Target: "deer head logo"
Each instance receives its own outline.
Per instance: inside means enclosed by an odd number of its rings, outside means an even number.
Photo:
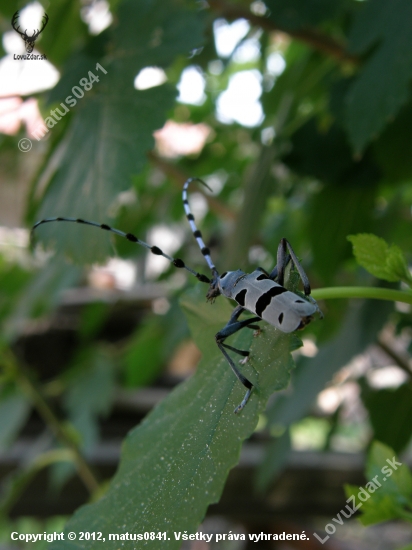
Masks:
[[[20,31],[20,26],[16,26],[18,21],[19,15],[19,11],[16,11],[12,19],[12,24],[13,28],[24,40],[27,53],[32,53],[35,45],[35,42],[48,23],[48,15],[45,13],[42,19],[42,24],[41,29],[36,29],[30,37],[27,33],[27,29],[23,32]]]

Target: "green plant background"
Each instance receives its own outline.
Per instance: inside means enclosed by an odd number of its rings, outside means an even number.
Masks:
[[[5,481],[2,504],[4,513],[9,512],[31,478],[46,466],[57,488],[72,475],[80,475],[91,495],[104,497],[76,511],[66,530],[99,530],[102,521],[107,532],[164,530],[195,531],[210,503],[218,501],[229,470],[237,463],[242,442],[252,435],[260,418],[269,441],[255,482],[261,491],[268,487],[287,461],[291,434],[301,420],[313,413],[316,397],[343,367],[372,344],[381,345],[380,331],[385,327],[410,340],[412,318],[408,309],[395,307],[395,301],[410,303],[412,165],[409,158],[412,131],[410,2],[375,0],[267,0],[265,16],[256,16],[257,2],[210,0],[208,6],[183,0],[110,0],[114,23],[97,37],[89,34],[76,0],[57,0],[45,7],[51,21],[37,46],[62,73],[58,84],[48,92],[35,94],[44,118],[67,97],[75,84],[99,63],[107,71],[71,112],[25,157],[16,147],[25,130],[14,136],[0,135],[1,178],[8,185],[26,179],[25,214],[21,224],[29,228],[39,218],[54,216],[80,217],[107,223],[143,238],[159,223],[174,228],[185,237],[176,255],[198,271],[208,272],[183,215],[180,190],[187,177],[199,176],[221,190],[213,197],[204,193],[208,208],[200,226],[219,270],[273,268],[279,239],[286,236],[301,259],[326,317],[305,328],[304,337],[316,341],[319,351],[315,358],[299,357],[295,371],[290,352],[299,346],[296,336],[287,336],[266,325],[256,340],[246,329],[232,341],[244,349],[251,346],[251,359],[243,368],[257,388],[245,410],[239,416],[232,415],[244,392],[215,346],[214,335],[226,322],[232,309],[222,297],[213,306],[203,302],[207,287],[189,279],[170,299],[171,307],[166,315],[148,315],[119,346],[102,342],[98,335],[111,309],[100,301],[83,308],[74,353],[64,370],[45,381],[34,366],[21,363],[14,346],[27,325],[53,318],[65,290],[83,285],[89,267],[114,255],[135,261],[141,268],[147,256],[145,249],[96,229],[69,224],[48,224],[37,229],[36,240],[55,252],[46,264],[0,252],[1,379],[0,386],[0,447],[9,448],[18,437],[33,408],[39,411],[54,439],[54,449],[40,454]],[[119,469],[109,486],[99,487],[82,455],[99,440],[99,419],[111,412],[116,388],[134,389],[154,382],[177,347],[190,333],[203,355],[195,375],[178,387],[125,440]],[[355,425],[348,428],[359,451],[377,439],[400,453],[410,447],[411,378],[409,348],[398,365],[408,376],[398,388],[373,389],[366,378],[355,380],[369,418],[365,423],[369,436],[357,438]],[[255,70],[262,82],[262,122],[254,127],[220,121],[216,114],[219,97],[237,72]],[[153,135],[168,119],[178,123],[207,124],[211,132],[201,152],[166,159],[157,151]],[[229,57],[218,56],[214,41],[214,26],[223,18],[229,22],[244,18],[250,28]],[[205,78],[205,100],[200,106],[179,103],[177,85],[185,68],[195,66]],[[164,69],[168,82],[148,90],[135,90],[132,82],[141,69],[152,66]],[[9,33],[12,14],[24,6],[17,0],[4,0],[0,9],[0,30]],[[343,433],[345,421],[338,412],[328,418],[325,452],[334,433]],[[268,60],[274,53],[282,56],[286,67],[279,76],[269,72]],[[55,415],[48,396],[52,388],[58,394],[60,418]],[[174,285],[176,272],[171,267],[159,277],[163,283]],[[258,54],[245,60],[237,53],[252,43]],[[81,548],[80,542],[52,544],[52,548]],[[132,200],[122,201],[123,192],[133,190]],[[180,543],[172,540],[161,547],[178,548]],[[287,388],[268,404],[270,394]],[[144,269],[139,270],[139,283],[144,284]]]

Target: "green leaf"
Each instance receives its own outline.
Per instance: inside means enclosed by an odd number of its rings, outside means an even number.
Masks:
[[[373,205],[376,191],[374,186],[358,186],[352,185],[347,187],[327,185],[313,197],[308,223],[308,233],[310,237],[315,263],[318,267],[318,276],[327,284],[331,282],[340,264],[346,257],[350,257],[350,247],[345,239],[346,235],[354,230],[370,229],[370,217],[365,213],[365,209]]]
[[[285,29],[292,30],[298,29],[303,27],[314,26],[327,19],[333,18],[339,10],[343,0],[312,0],[309,2],[306,0],[267,0],[265,3],[269,9],[269,19],[274,20],[276,24]]]
[[[49,61],[58,66],[65,60],[72,50],[80,42],[87,39],[88,35],[87,25],[81,20],[79,7],[76,1],[72,0],[58,0],[54,2],[46,4],[45,10],[49,17],[49,21],[46,27],[40,36],[39,44],[39,48],[42,53],[46,54]]]
[[[385,495],[378,501],[372,504],[369,500],[364,502],[362,501],[367,498],[368,498],[362,490],[363,488],[349,485],[345,485],[345,493],[347,497],[355,497],[353,502],[355,507],[360,505],[362,514],[358,520],[365,526],[390,520],[398,517],[397,508],[395,504],[389,495]]]
[[[19,2],[16,0],[6,0],[2,2],[1,9],[1,13],[5,15],[8,19],[12,20],[11,19],[16,10],[19,9]]]
[[[11,264],[0,255],[0,286],[1,290],[0,295],[0,318],[3,319],[10,315],[11,311],[14,307],[19,294],[28,283],[33,274],[29,271],[23,269],[18,265]]]
[[[233,412],[244,396],[245,389],[238,381],[215,344],[214,336],[230,316],[231,308],[223,299],[212,305],[205,303],[205,286],[198,285],[195,289],[185,294],[182,300],[195,341],[203,353],[203,358],[195,375],[175,389],[137,428],[130,432],[123,445],[121,464],[106,495],[98,502],[81,508],[68,523],[65,531],[102,531],[107,542],[93,541],[57,541],[50,547],[55,550],[83,548],[119,548],[119,541],[108,541],[108,533],[137,533],[166,531],[170,540],[162,541],[162,549],[179,549],[182,541],[175,540],[174,532],[186,531],[194,533],[205,514],[209,504],[218,500],[229,471],[238,461],[242,441],[252,433],[257,423],[259,413],[265,406],[270,393],[287,385],[292,362],[289,350],[291,337],[265,325],[261,334],[254,339],[250,330],[244,330],[234,336],[230,344],[245,350],[253,339],[250,360],[241,370],[257,385],[246,408],[237,416]],[[159,541],[140,541],[138,547],[159,548]]]
[[[157,378],[161,369],[165,366],[179,343],[190,335],[185,317],[176,300],[172,298],[168,312],[163,315],[148,315],[137,328],[131,336],[122,356],[122,365],[125,372],[125,385],[135,387],[145,385]]]
[[[110,313],[110,308],[109,303],[96,301],[85,306],[82,310],[79,328],[79,334],[83,340],[89,340],[97,335],[107,321]]]
[[[140,172],[146,162],[146,154],[153,146],[153,131],[163,125],[166,111],[172,107],[176,93],[168,84],[148,90],[134,90],[130,85],[129,89],[114,75],[109,89],[80,103],[78,111],[61,146],[55,155],[60,155],[64,151],[60,166],[49,187],[38,216],[39,219],[55,215],[89,219],[102,222],[108,218],[107,211],[119,192],[126,190],[131,186],[130,174]],[[109,240],[107,234],[90,234],[90,228],[77,228],[63,224],[55,225],[49,224],[39,228],[36,233],[57,241],[57,249],[64,251],[78,262],[86,262],[102,261],[109,253]],[[56,162],[52,156],[51,163]]]
[[[87,52],[77,52],[69,57],[64,66],[62,75],[55,87],[50,90],[47,97],[47,107],[50,107],[57,103],[64,102],[67,97],[72,94],[72,89],[74,84],[78,85],[81,78],[88,76],[88,72],[90,71],[100,78],[99,83],[93,83],[94,93],[98,93],[99,89],[105,81],[105,75],[96,70],[96,65],[99,61],[104,64],[101,58],[101,51],[98,55],[89,53],[90,47],[93,42],[89,43]],[[83,100],[88,101],[91,97],[86,92]],[[47,108],[44,108],[42,113],[48,116]],[[99,37],[94,37],[93,41],[97,41]],[[75,114],[75,109],[71,112]]]
[[[399,279],[412,284],[412,279],[407,266],[405,258],[401,250],[398,246],[392,245],[389,247],[386,261],[389,273],[390,272]]]
[[[190,2],[175,0],[165,2],[161,0],[141,0],[137,3],[133,0],[124,0],[119,6],[118,14],[119,22],[114,31],[114,38],[116,46],[119,50],[119,59],[121,63],[121,71],[126,70],[132,77],[136,76],[136,70],[149,66],[168,67],[177,56],[182,55],[187,56],[192,50],[201,46],[203,42],[203,17]]]
[[[126,385],[130,387],[135,387],[142,386],[151,382],[158,374],[163,364],[165,353],[171,350],[165,350],[165,345],[159,345],[159,342],[164,342],[165,331],[160,322],[158,316],[151,316],[144,320],[142,325],[139,326],[136,332],[131,338],[128,343],[125,351],[124,362]]]
[[[2,395],[0,401],[0,416],[1,420],[0,425],[0,449],[5,449],[14,439],[24,424],[31,410],[31,406],[27,399],[23,394],[16,392],[6,395]]]
[[[8,339],[14,338],[22,329],[29,318],[38,317],[47,313],[55,306],[61,298],[62,291],[71,286],[79,279],[80,273],[80,268],[72,265],[68,265],[55,257],[37,273],[33,277],[24,288],[20,289],[20,292],[15,302],[15,307],[6,321],[3,333]]]
[[[327,56],[321,57],[306,46],[298,42],[292,42],[285,52],[286,69],[276,80],[276,84],[268,92],[264,92],[261,99],[265,114],[267,123],[275,120],[275,128],[285,136],[290,136],[303,124],[316,113],[322,110],[329,95],[328,83],[334,76],[336,65]],[[302,104],[305,104],[305,109],[302,109]],[[324,161],[329,159],[327,157],[322,159]]]
[[[410,149],[408,148],[409,144],[412,140],[412,106],[409,102],[404,108],[400,110],[395,120],[389,124],[382,133],[377,141],[373,145],[374,156],[377,159],[387,181],[391,181],[392,187],[396,182],[409,181],[412,177],[412,167],[409,158]]]
[[[91,219],[102,223],[108,219],[108,212],[118,194],[131,187],[131,176],[142,171],[147,161],[147,154],[154,146],[153,132],[163,126],[168,113],[174,104],[177,91],[175,87],[167,84],[146,90],[135,90],[133,84],[134,79],[142,68],[149,66],[168,67],[178,54],[187,55],[202,43],[203,19],[198,13],[179,2],[163,2],[159,0],[145,0],[138,3],[128,0],[120,5],[118,24],[112,28],[111,54],[101,60],[84,52],[77,57],[85,71],[87,58],[91,60],[88,68],[100,77],[71,110],[73,117],[60,145],[53,154],[38,182],[47,190],[37,218],[60,216]],[[43,227],[38,231],[47,241],[56,240],[58,250],[63,250],[78,262],[101,262],[109,253],[108,238],[83,232],[61,224],[49,228]],[[71,77],[65,77],[57,95],[66,98],[57,108],[63,113],[67,108],[69,95],[74,100],[73,86],[79,86],[77,66],[69,63],[67,69]],[[95,68],[97,60],[107,73]],[[49,116],[50,125],[59,123]]]
[[[312,117],[294,133],[292,139],[293,149],[283,157],[284,162],[293,170],[303,177],[312,176],[325,183],[319,191],[313,194],[307,205],[308,217],[306,232],[310,239],[314,258],[314,265],[317,266],[318,275],[325,284],[330,284],[341,262],[350,255],[350,247],[346,241],[346,236],[350,233],[371,231],[373,221],[369,215],[375,204],[379,174],[375,160],[368,154],[358,161],[354,160],[343,130],[335,123],[326,129],[321,127],[316,119]]]
[[[364,487],[345,486],[347,496],[355,495],[355,504],[361,503],[361,515],[360,520],[364,525],[368,525],[397,518],[405,518],[412,522],[412,515],[410,511],[412,504],[412,475],[408,467],[400,462],[393,449],[375,441],[372,446],[368,456],[366,474],[367,482]]]
[[[300,174],[309,174],[325,182],[334,184],[338,183],[347,186],[349,174],[359,167],[359,163],[355,163],[352,157],[351,152],[343,131],[336,125],[330,126],[327,130],[320,128],[317,120],[313,117],[294,133],[292,139],[293,149],[284,158],[285,162],[293,169]]]
[[[361,384],[362,390],[361,394],[362,400],[369,413],[369,417],[374,433],[374,438],[388,445],[398,453],[405,448],[411,438],[412,432],[412,427],[409,420],[412,414],[412,390],[409,384],[404,384],[396,388],[388,388],[377,390],[370,389],[365,383]]]
[[[333,184],[336,193],[338,184],[345,192],[353,188],[371,188],[379,181],[381,174],[375,159],[370,154],[366,154],[360,159],[354,159],[345,134],[338,123],[331,124],[325,128],[316,117],[312,117],[292,135],[292,150],[282,158],[294,170],[303,175],[310,175],[319,179],[323,182]],[[345,82],[339,81],[335,88],[334,103],[340,103],[336,96],[343,93],[338,89],[345,86]],[[332,107],[337,110],[338,106]]]
[[[412,17],[412,3],[408,0],[394,0],[389,3],[385,0],[373,0],[365,3],[352,29],[349,40],[349,52],[356,54],[363,54],[373,46],[376,46],[351,87],[347,96],[347,116],[346,125],[351,143],[355,151],[360,153],[371,139],[381,132],[388,120],[394,117],[410,95],[409,87],[412,77],[412,36],[409,23]]]
[[[258,491],[264,492],[271,482],[275,479],[277,475],[281,473],[287,462],[291,451],[291,441],[289,429],[286,429],[282,435],[278,437],[273,437],[269,442],[265,450],[265,454],[262,462],[256,473],[255,478],[256,487]]]
[[[304,416],[313,404],[318,394],[333,377],[336,372],[344,366],[356,355],[362,352],[371,342],[375,342],[377,331],[381,329],[393,307],[392,303],[375,300],[369,300],[362,302],[358,301],[351,303],[341,325],[339,332],[329,341],[324,344],[314,358],[301,357],[293,376],[292,389],[285,395],[279,395],[267,411],[268,422],[270,426],[285,428],[298,421]],[[280,464],[288,452],[287,446],[277,445],[271,445],[268,449],[263,463],[264,467],[262,474],[258,474],[259,487],[267,486],[270,480],[270,469],[265,466],[272,461]],[[276,452],[276,457],[271,453]]]
[[[395,245],[389,245],[382,239],[372,234],[349,235],[347,239],[352,242],[354,254],[358,263],[374,276],[378,278],[392,282],[401,281],[411,284],[412,278],[410,274],[402,251]]]
[[[383,487],[385,492],[389,494],[396,494],[405,497],[402,501],[405,502],[412,497],[412,475],[407,465],[403,464],[400,466],[393,462],[395,461],[400,462],[392,448],[376,440],[371,447],[368,457],[366,473],[367,477],[371,479],[376,475],[383,473],[385,477]],[[382,470],[383,466],[391,471],[390,475]]]
[[[72,423],[82,437],[82,446],[87,449],[92,447],[98,439],[98,428],[97,421],[100,416],[106,414],[110,408],[113,397],[114,383],[114,366],[107,353],[99,348],[91,347],[81,352],[74,360],[75,370],[70,377],[67,392],[64,397],[64,406]]]

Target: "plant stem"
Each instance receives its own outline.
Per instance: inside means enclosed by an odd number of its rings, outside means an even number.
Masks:
[[[311,295],[317,300],[344,298],[361,298],[386,300],[401,302],[412,304],[412,292],[406,291],[401,291],[390,289],[374,287],[331,287],[329,288],[323,288],[314,290]]]
[[[283,32],[296,39],[321,52],[334,58],[340,62],[349,62],[355,64],[359,64],[359,58],[348,53],[345,48],[345,45],[340,43],[333,38],[315,29],[303,29],[293,30],[284,28],[276,23],[273,19],[266,17],[253,14],[250,10],[248,6],[243,6],[238,3],[233,3],[222,0],[208,0],[209,7],[220,15],[231,20],[242,18],[246,19],[252,24],[260,27],[268,31],[278,31]]]
[[[0,500],[0,514],[7,515],[21,495],[26,487],[35,476],[39,472],[50,465],[64,461],[69,462],[75,462],[75,458],[72,451],[67,449],[56,449],[48,451],[40,455],[30,464],[26,467],[11,474],[3,485],[3,494]]]
[[[45,422],[50,428],[56,437],[64,445],[70,449],[73,454],[78,473],[83,482],[91,495],[99,489],[99,484],[73,439],[64,426],[58,419],[40,391],[18,363],[11,351],[3,351],[2,356],[2,362],[5,369],[12,376],[31,402]]]
[[[406,372],[411,379],[412,373],[409,363],[408,359],[403,357],[392,348],[384,339],[381,334],[377,341],[378,346],[390,357],[396,362],[397,366]]]

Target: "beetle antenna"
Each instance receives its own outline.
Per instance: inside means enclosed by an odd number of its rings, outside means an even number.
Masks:
[[[177,268],[184,268],[198,279],[199,281],[210,284],[211,282],[209,278],[202,274],[197,272],[189,267],[180,259],[172,257],[162,251],[159,247],[151,245],[139,239],[134,235],[130,233],[126,233],[122,231],[105,224],[100,224],[96,222],[75,218],[60,217],[56,217],[52,218],[46,218],[35,223],[31,231],[31,242],[34,243],[34,232],[36,228],[45,223],[60,222],[68,222],[89,225],[108,231],[125,238],[131,242],[141,245],[154,254],[162,256],[170,262]]]
[[[218,273],[210,255],[210,250],[205,244],[202,237],[201,231],[197,227],[194,220],[195,220],[194,216],[190,208],[188,200],[188,195],[187,191],[190,184],[195,181],[199,182],[212,192],[210,188],[202,179],[195,177],[187,180],[184,185],[182,195],[184,209],[193,234],[206,261],[213,274],[214,278],[218,277]]]

